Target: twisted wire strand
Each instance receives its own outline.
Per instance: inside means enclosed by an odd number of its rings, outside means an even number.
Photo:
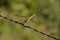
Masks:
[[[4,16],[0,15],[0,17],[4,18],[5,19],[18,24],[23,26],[24,27],[28,28],[32,30],[36,31],[36,32],[41,34],[47,36],[56,40],[60,40],[60,39],[54,37],[44,33],[44,32],[39,31],[35,29],[28,25],[26,25],[23,23],[21,23],[17,21],[15,21]]]

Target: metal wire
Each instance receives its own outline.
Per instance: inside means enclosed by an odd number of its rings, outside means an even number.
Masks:
[[[36,32],[41,34],[47,36],[56,40],[60,40],[60,39],[54,37],[44,33],[44,32],[39,31],[34,28],[30,27],[32,26],[26,25],[24,24],[26,23],[20,23],[11,19],[8,18],[1,15],[0,16],[1,17],[5,19],[18,24],[23,26],[24,27],[28,28],[32,30],[36,31]]]

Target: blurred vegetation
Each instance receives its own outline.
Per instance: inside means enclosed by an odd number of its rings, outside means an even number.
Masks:
[[[60,2],[59,4],[60,0],[0,0],[0,15],[2,15],[17,21],[19,22],[23,22],[25,19],[26,18],[16,16],[16,15],[23,16],[27,17],[33,14],[33,13],[37,15],[31,20],[31,21],[26,24],[28,24],[32,26],[38,30],[39,30],[43,32],[51,35],[52,36],[57,37],[55,38],[60,38],[60,31],[59,33],[60,25]],[[35,32],[27,28],[22,27],[22,26],[9,21],[2,18],[0,18],[0,40],[53,40],[55,39],[50,38]],[[32,22],[33,19],[36,23]]]

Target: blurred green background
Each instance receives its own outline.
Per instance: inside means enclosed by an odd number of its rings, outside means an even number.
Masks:
[[[60,0],[0,0],[0,15],[2,15],[14,20],[19,21],[17,22],[22,22],[26,19],[22,17],[18,17],[20,16],[24,16],[27,17],[33,14],[37,14],[36,15],[32,20],[27,23],[28,24],[32,26],[36,29],[43,32],[51,35],[52,36],[57,37],[55,38],[60,38],[60,30],[59,32],[60,26],[60,2],[59,4]],[[8,20],[3,19],[5,18],[0,18],[0,40],[55,40],[53,39],[38,33],[30,29],[22,27],[22,26],[17,24],[13,22],[8,21]],[[32,22],[33,19],[36,23]],[[19,16],[16,16],[17,15]]]

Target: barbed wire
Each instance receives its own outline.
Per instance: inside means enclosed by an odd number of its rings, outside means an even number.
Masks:
[[[37,30],[37,29],[30,27],[32,26],[26,25],[24,24],[26,23],[21,23],[17,21],[11,19],[1,15],[0,16],[1,17],[5,19],[18,24],[23,26],[24,27],[28,28],[37,32],[43,35],[47,36],[56,40],[60,40],[60,39],[57,38],[50,35],[46,34],[43,32]]]

